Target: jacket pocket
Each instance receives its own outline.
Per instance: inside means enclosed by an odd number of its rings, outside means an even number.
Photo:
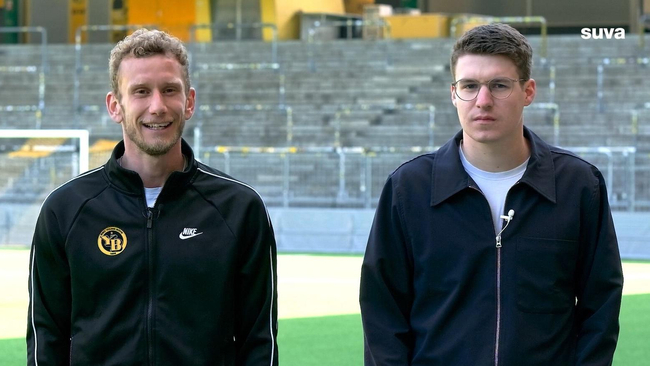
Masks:
[[[578,245],[578,241],[538,238],[519,238],[517,244],[517,305],[521,311],[533,313],[558,313],[565,312],[575,304],[574,276],[576,268]]]

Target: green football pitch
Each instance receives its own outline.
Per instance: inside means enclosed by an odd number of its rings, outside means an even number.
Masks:
[[[279,319],[278,341],[280,364],[286,366],[362,365],[363,344],[360,318],[358,314],[350,315],[289,319]],[[26,347],[24,338],[16,338],[12,339],[0,339],[0,365],[7,366],[22,366],[26,364]]]
[[[360,318],[358,314],[308,318],[284,319],[279,320],[279,333],[278,337],[280,364],[284,366],[357,366],[362,365],[363,344]],[[614,366],[645,366],[650,358],[650,348],[647,343],[650,338],[650,295],[628,295],[623,298],[622,312],[620,317],[621,327],[620,339],[615,356]],[[0,340],[0,365],[15,366],[26,364],[25,347],[24,338]]]
[[[279,255],[278,260],[278,283],[280,315],[278,340],[280,364],[284,366],[357,366],[363,363],[363,337],[357,302],[358,294],[358,277],[361,258],[346,256],[317,256]],[[646,365],[650,357],[648,342],[650,335],[650,263],[625,263],[626,286],[628,295],[624,295],[620,318],[621,330],[614,366],[627,366]],[[25,313],[26,299],[26,268],[15,263],[22,261],[10,255],[27,256],[26,251],[10,251],[0,250],[0,259],[5,265],[0,267],[0,358],[1,366],[26,365],[25,339],[21,337],[26,325]],[[332,273],[331,268],[337,268],[336,273]],[[14,331],[6,329],[10,324]],[[11,266],[19,267],[10,271]]]

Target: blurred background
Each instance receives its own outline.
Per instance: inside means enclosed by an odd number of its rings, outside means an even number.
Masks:
[[[533,75],[539,88],[535,103],[525,110],[525,123],[549,142],[572,150],[599,167],[606,177],[624,258],[650,259],[650,177],[650,82],[647,77],[650,48],[644,42],[650,1],[537,1],[493,0],[489,1],[255,0],[92,0],[0,0],[0,170],[0,245],[28,245],[40,203],[51,190],[77,174],[103,164],[121,135],[121,127],[110,120],[103,104],[108,88],[107,59],[112,45],[134,29],[143,26],[167,30],[185,41],[191,56],[191,76],[198,93],[198,110],[188,123],[184,135],[202,161],[256,187],[272,210],[281,251],[362,253],[376,202],[387,175],[405,160],[437,148],[459,130],[458,118],[449,97],[449,56],[454,40],[468,28],[492,22],[508,22],[529,37],[535,52]]]
[[[599,167],[605,176],[623,258],[636,269],[625,276],[638,286],[634,293],[650,293],[650,231],[650,48],[648,36],[650,0],[464,0],[154,0],[0,0],[0,259],[21,263],[16,269],[0,268],[5,281],[19,281],[15,298],[0,290],[0,317],[4,306],[23,314],[26,304],[26,259],[40,205],[50,191],[80,173],[103,164],[121,137],[121,127],[108,118],[103,100],[109,90],[108,55],[115,42],[141,26],[169,31],[184,41],[190,53],[192,82],[197,91],[197,110],[183,134],[201,161],[255,187],[270,208],[280,253],[302,264],[306,259],[291,253],[334,255],[319,275],[306,273],[320,266],[301,267],[306,278],[318,278],[310,285],[345,283],[357,288],[358,270],[344,280],[333,278],[341,255],[356,260],[351,268],[358,268],[380,192],[387,176],[404,161],[438,148],[459,130],[458,118],[450,99],[449,55],[455,39],[473,26],[496,22],[509,23],[527,36],[534,48],[533,76],[539,89],[535,102],[525,109],[524,123],[550,143],[567,148]],[[617,365],[633,365],[650,356],[645,346],[634,344],[650,336],[650,314],[649,295],[625,296],[624,313],[636,333],[627,333],[617,355]],[[349,338],[334,333],[332,349],[320,350],[334,358],[337,340],[352,346],[347,364],[360,364],[361,337],[355,293],[349,296],[353,317],[342,320],[348,327],[320,319]],[[289,351],[303,349],[306,359],[290,358],[288,364],[307,365],[315,351],[299,342],[314,336],[280,336]],[[15,332],[3,337],[0,320],[0,337],[12,341],[4,348],[24,353],[24,340],[16,339]],[[301,282],[295,273],[286,283]],[[341,296],[332,285],[331,298]]]

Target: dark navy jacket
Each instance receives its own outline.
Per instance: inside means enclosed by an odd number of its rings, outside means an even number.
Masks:
[[[487,200],[462,167],[458,152],[462,131],[436,152],[420,156],[402,165],[389,177],[379,201],[362,268],[360,300],[364,330],[366,365],[520,366],[610,365],[618,338],[618,321],[623,281],[620,257],[603,178],[597,168],[568,152],[548,145],[525,127],[524,135],[530,141],[531,155],[524,177],[507,192],[505,211],[514,210],[514,217],[502,234],[501,248],[497,248],[496,237]]]

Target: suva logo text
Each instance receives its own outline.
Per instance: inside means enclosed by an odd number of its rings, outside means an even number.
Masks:
[[[625,32],[624,28],[581,28],[581,38],[586,39],[625,39]]]

